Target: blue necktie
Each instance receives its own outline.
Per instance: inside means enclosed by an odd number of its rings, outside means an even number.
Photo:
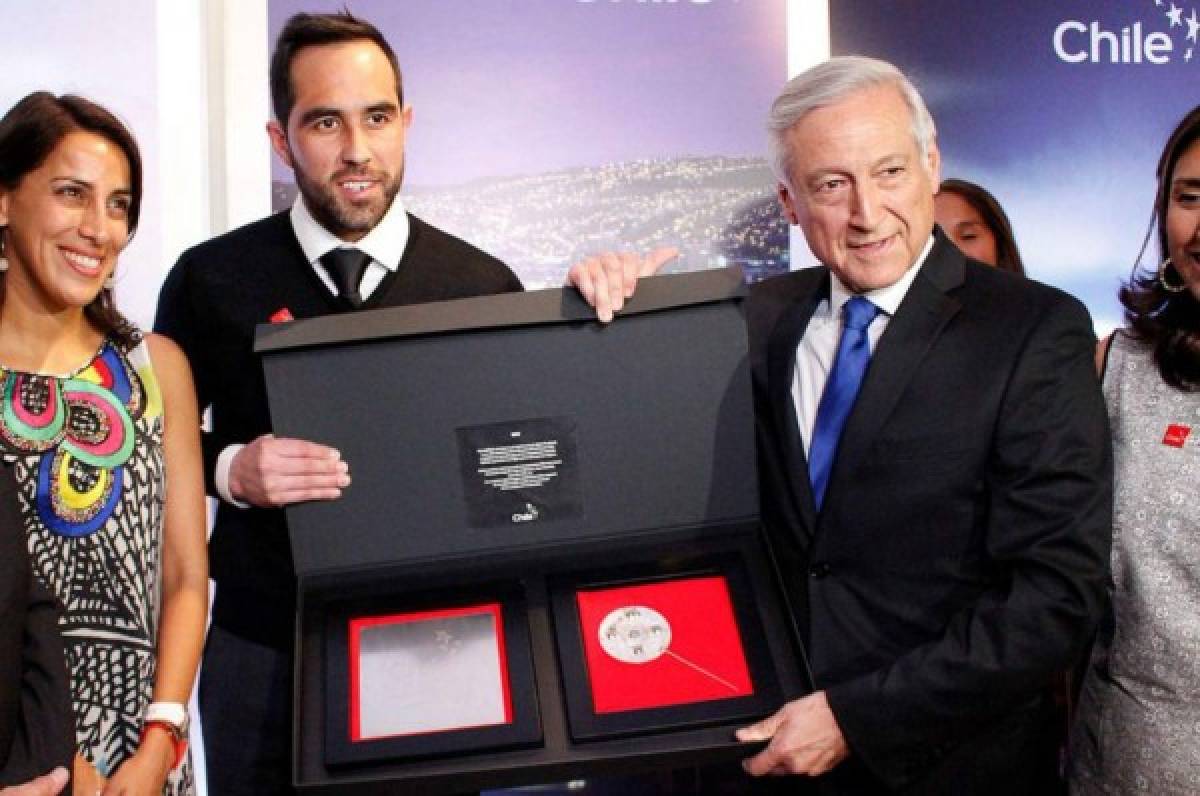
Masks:
[[[867,329],[880,311],[878,307],[860,295],[849,299],[843,306],[844,326],[832,368],[820,400],[808,456],[810,480],[817,509],[821,508],[842,430],[853,406],[870,360],[870,347]]]

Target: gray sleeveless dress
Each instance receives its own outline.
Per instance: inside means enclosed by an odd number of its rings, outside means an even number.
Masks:
[[[1084,681],[1071,741],[1071,791],[1077,794],[1200,794],[1200,392],[1183,392],[1163,383],[1150,348],[1118,332],[1113,339],[1103,383],[1113,434],[1115,462],[1115,501],[1111,583],[1112,615],[1101,628]]]

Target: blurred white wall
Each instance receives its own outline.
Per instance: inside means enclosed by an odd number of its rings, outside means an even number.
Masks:
[[[81,94],[111,109],[131,127],[141,148],[145,165],[145,195],[139,231],[121,258],[117,273],[117,301],[129,317],[146,328],[151,324],[158,290],[168,268],[185,248],[241,221],[265,214],[269,203],[269,163],[256,152],[247,160],[243,126],[254,126],[260,144],[266,140],[261,128],[266,120],[266,0],[117,0],[105,3],[72,0],[4,0],[5,28],[13,33],[0,51],[0,105],[4,110],[33,90]]]

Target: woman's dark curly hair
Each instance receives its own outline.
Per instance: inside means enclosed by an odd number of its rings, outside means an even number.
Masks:
[[[1157,265],[1149,270],[1142,266],[1142,260],[1151,236],[1156,229],[1161,260],[1169,256],[1166,222],[1176,164],[1184,153],[1200,138],[1200,106],[1196,106],[1183,118],[1169,137],[1160,157],[1156,171],[1158,181],[1153,215],[1131,277],[1119,292],[1127,323],[1134,337],[1153,346],[1155,360],[1164,380],[1178,389],[1193,390],[1200,388],[1200,304],[1188,288],[1177,293],[1166,290],[1159,281]],[[1168,265],[1168,273],[1176,270]]]

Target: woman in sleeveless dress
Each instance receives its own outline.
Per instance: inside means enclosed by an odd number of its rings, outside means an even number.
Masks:
[[[1200,488],[1200,270],[1200,110],[1197,106],[1177,126],[1160,157],[1155,215],[1161,263],[1155,271],[1137,272],[1120,294],[1129,326],[1099,344],[1098,358],[1114,441],[1115,492],[1110,615],[1100,628],[1083,686],[1072,736],[1071,789],[1076,794],[1200,794]]]
[[[112,287],[117,257],[136,228],[142,192],[140,156],[132,136],[110,112],[82,98],[38,92],[19,101],[0,122],[0,452],[15,477],[33,570],[63,605],[61,624],[75,716],[77,752],[73,780],[76,794],[192,794],[194,790],[186,749],[186,707],[201,652],[207,608],[207,580],[202,473],[195,399],[186,359],[168,339],[140,333],[115,310]]]

